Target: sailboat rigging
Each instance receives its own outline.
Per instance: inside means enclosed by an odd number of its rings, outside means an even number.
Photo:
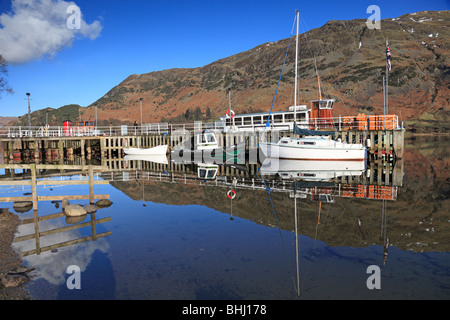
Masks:
[[[295,137],[286,137],[282,138],[277,142],[260,142],[260,148],[266,157],[284,159],[327,161],[325,160],[342,161],[364,161],[366,157],[366,148],[361,144],[344,143],[339,139],[336,141],[331,139],[333,133],[320,131],[309,131],[305,129],[301,129],[296,125],[297,118],[296,114],[297,106],[297,96],[298,78],[297,74],[298,70],[298,47],[299,43],[298,39],[299,29],[299,12],[297,9],[296,14],[296,44],[295,67],[294,96],[294,104],[293,108],[294,112],[293,133]],[[318,109],[325,108],[330,108],[334,102],[334,99],[320,99],[312,102]],[[306,135],[302,138],[297,138],[297,135]]]

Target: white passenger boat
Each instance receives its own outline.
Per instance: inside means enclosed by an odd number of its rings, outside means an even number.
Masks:
[[[168,145],[161,145],[151,148],[125,148],[123,149],[125,153],[125,154],[132,155],[166,155],[168,147]]]

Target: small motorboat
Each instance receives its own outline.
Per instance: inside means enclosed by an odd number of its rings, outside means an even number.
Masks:
[[[126,155],[166,155],[168,147],[168,145],[160,145],[155,147],[149,148],[125,148],[123,149]]]

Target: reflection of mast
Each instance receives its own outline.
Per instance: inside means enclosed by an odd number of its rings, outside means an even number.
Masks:
[[[300,294],[300,285],[299,266],[299,247],[298,240],[297,213],[297,208],[296,201],[297,197],[294,196],[294,214],[295,232],[296,254],[297,283],[297,296],[301,295]],[[294,194],[295,196],[295,188],[294,190]]]
[[[383,256],[383,266],[385,265],[387,258],[388,253],[389,239],[387,236],[387,229],[386,231],[387,225],[387,201],[383,194],[382,206],[382,210],[381,229],[380,236],[383,240],[384,247]],[[384,194],[384,189],[383,192]]]

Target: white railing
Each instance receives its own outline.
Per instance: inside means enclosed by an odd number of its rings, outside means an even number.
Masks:
[[[401,128],[397,115],[359,115],[357,116],[343,116],[327,118],[321,118],[297,121],[297,125],[301,128],[305,129],[320,130],[335,130],[339,131],[358,130],[396,130]],[[270,126],[266,128],[266,123],[262,123],[258,118],[256,122],[250,121],[245,123],[237,124],[229,119],[226,122],[226,132],[241,131],[284,130],[293,130],[293,121],[291,120],[286,121],[272,118],[270,122]]]
[[[196,132],[200,130],[212,130],[220,132],[246,131],[277,130],[292,130],[293,126],[293,122],[271,122],[271,127],[265,128],[265,124],[257,123],[250,123],[243,125],[233,125],[228,122],[220,121],[205,123],[199,121],[192,123],[173,124],[165,123],[153,123],[134,126],[134,125],[107,126],[91,127],[74,127],[54,126],[25,127],[19,126],[15,127],[0,127],[0,137],[16,138],[37,137],[69,137],[92,136],[117,136],[136,135],[165,134],[174,132],[183,133]],[[313,119],[297,123],[299,127],[317,130],[336,130],[340,131],[357,130],[396,130],[401,128],[398,120],[398,116],[394,115],[360,115],[349,117],[350,116],[329,118]]]

